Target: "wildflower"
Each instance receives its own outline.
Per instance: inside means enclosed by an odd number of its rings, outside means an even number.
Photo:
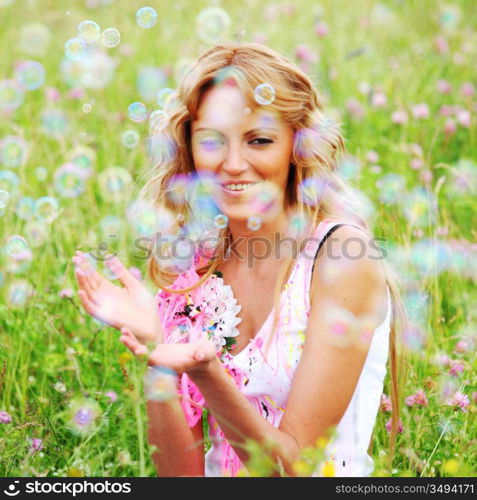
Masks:
[[[452,458],[453,459],[446,460],[443,465],[443,470],[444,468],[445,473],[452,475],[458,474],[457,473],[459,469],[459,463],[456,459]]]
[[[119,358],[119,362],[121,366],[123,366],[129,361],[132,359],[132,355],[128,352],[123,352],[125,353],[121,353],[118,358]]]
[[[443,366],[449,366],[451,361],[449,357],[450,356],[443,354],[445,355],[439,355],[437,358],[437,363]]]
[[[31,450],[34,451],[38,451],[42,449],[43,449],[43,443],[42,439],[38,438],[34,438],[32,439]]]
[[[416,158],[418,157],[411,159],[410,165],[412,169],[417,170],[421,168],[424,164],[423,160],[420,158]]]
[[[453,376],[457,376],[461,373],[463,372],[464,368],[465,368],[463,363],[459,360],[452,360],[450,364],[450,366],[449,373]]]
[[[335,473],[334,463],[327,461],[323,464],[322,471],[322,473],[324,477],[334,477]]]
[[[461,95],[465,97],[470,97],[474,95],[475,91],[475,89],[472,83],[470,82],[464,82],[461,87],[460,90]]]
[[[73,296],[73,290],[70,288],[67,288],[60,290],[59,295],[60,298],[72,298]]]
[[[299,44],[295,49],[295,57],[300,60],[302,61],[311,62],[315,62],[316,60],[316,56],[313,52],[308,46],[304,44]]]
[[[5,411],[0,411],[0,423],[11,423],[12,421],[12,417]]]
[[[444,124],[444,132],[446,135],[450,135],[454,134],[457,128],[456,124],[454,120],[450,118],[447,118]]]
[[[392,411],[392,404],[391,400],[387,395],[383,393],[381,396],[380,409],[384,412],[388,412]]]
[[[428,404],[428,400],[423,390],[419,389],[415,394],[408,396],[405,400],[405,404],[409,406],[409,407],[416,406],[427,406]]]
[[[391,121],[396,124],[402,124],[407,122],[408,120],[408,116],[405,110],[397,110],[392,113],[391,117]]]
[[[323,37],[327,35],[329,30],[328,31],[328,26],[323,22],[321,21],[317,23],[314,28],[315,30],[315,34],[320,37]]]
[[[68,414],[68,426],[73,433],[81,435],[87,434],[95,429],[96,422],[100,414],[100,410],[98,404],[93,400],[75,400],[70,403]]]
[[[56,101],[60,99],[61,95],[58,89],[54,88],[56,87],[45,87],[45,96],[48,101]]]
[[[420,103],[412,107],[412,111],[414,118],[419,119],[425,119],[429,118],[429,108],[427,104],[425,103]]]
[[[437,91],[443,94],[448,94],[450,93],[452,89],[450,83],[447,81],[442,79],[437,82]]]
[[[66,387],[64,383],[60,381],[57,381],[53,386],[55,390],[61,393],[65,393],[66,391]]]
[[[459,391],[457,391],[452,398],[450,398],[447,402],[447,404],[454,407],[459,408],[464,412],[468,411],[466,409],[468,405],[469,407],[470,402],[469,397]]]
[[[366,156],[366,160],[371,163],[375,163],[379,161],[379,156],[377,152],[373,150],[371,150],[367,152]]]
[[[111,402],[115,402],[118,398],[117,394],[113,391],[109,391],[105,393],[105,396],[109,398]]]
[[[81,470],[75,467],[71,467],[71,468],[67,470],[67,476],[70,477],[84,477],[84,475]]]
[[[352,118],[357,120],[363,117],[364,115],[364,109],[360,103],[360,102],[353,98],[347,100],[346,107],[346,109],[351,116]]]
[[[403,433],[404,428],[402,422],[400,418],[398,421],[397,433]],[[390,419],[386,422],[385,427],[388,432],[391,432],[391,425],[392,419]]]
[[[469,346],[468,342],[464,340],[459,340],[461,341],[458,341],[454,350],[455,353],[464,353],[468,352],[469,348]]]
[[[456,114],[456,118],[458,123],[463,126],[467,128],[469,128],[471,124],[471,115],[470,111],[463,109],[465,110],[459,110]]]
[[[385,94],[381,92],[377,92],[372,95],[371,100],[371,105],[376,108],[381,108],[386,106],[387,104],[387,98]]]

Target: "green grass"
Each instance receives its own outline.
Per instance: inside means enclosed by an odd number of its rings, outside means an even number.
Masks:
[[[13,422],[0,425],[0,475],[5,476],[40,475],[155,476],[147,440],[146,412],[141,388],[143,367],[136,359],[127,359],[117,331],[99,324],[81,310],[78,297],[60,298],[60,289],[76,289],[71,258],[77,248],[88,252],[105,240],[124,262],[144,269],[143,262],[133,259],[132,232],[125,217],[127,205],[138,189],[141,169],[148,161],[146,150],[147,122],[136,124],[127,118],[128,104],[143,100],[151,111],[157,104],[140,96],[136,82],[141,66],[170,67],[171,73],[166,86],[173,88],[179,61],[196,57],[208,46],[199,40],[195,30],[196,16],[207,2],[148,1],[158,12],[158,24],[148,31],[135,23],[135,13],[143,2],[121,0],[89,9],[84,1],[19,0],[0,8],[0,80],[12,78],[16,63],[26,59],[39,60],[46,70],[46,82],[40,89],[25,93],[24,103],[9,115],[0,116],[0,140],[7,135],[22,135],[29,145],[28,159],[22,167],[7,169],[18,175],[21,184],[0,216],[0,247],[4,246],[9,236],[19,234],[31,241],[26,222],[15,213],[15,204],[22,196],[58,198],[61,215],[48,226],[48,236],[42,245],[32,246],[33,258],[30,266],[13,273],[6,252],[0,252],[0,409],[11,414]],[[294,12],[284,12],[285,3],[222,1],[232,20],[231,39],[244,29],[244,42],[263,32],[270,46],[296,60],[293,52],[297,44],[306,44],[320,56],[308,72],[323,93],[328,110],[342,118],[348,151],[361,162],[361,174],[351,180],[375,204],[375,233],[386,238],[388,247],[409,250],[421,239],[461,240],[474,248],[463,258],[454,250],[455,268],[432,276],[418,271],[409,258],[397,268],[408,292],[405,297],[410,316],[426,332],[421,347],[410,350],[407,365],[410,374],[401,393],[403,433],[398,436],[398,449],[391,470],[386,463],[390,438],[384,426],[390,414],[379,412],[372,443],[377,475],[445,476],[475,474],[477,450],[473,394],[477,389],[475,370],[476,326],[476,185],[453,194],[459,159],[473,160],[473,173],[477,173],[476,95],[465,97],[458,91],[464,82],[476,82],[477,13],[473,0],[456,1],[461,17],[454,29],[439,24],[445,2],[425,0],[393,1],[321,1],[321,18],[330,30],[322,39],[313,33],[318,11],[306,0],[294,0]],[[112,80],[101,89],[85,89],[82,98],[72,99],[60,69],[65,42],[76,35],[76,26],[85,19],[94,19],[103,29],[112,25],[121,31],[121,45],[105,50],[116,64]],[[430,171],[429,191],[435,195],[439,206],[421,224],[411,224],[403,197],[388,206],[380,201],[377,181],[386,173],[399,173],[406,181],[406,192],[423,185],[421,171]],[[95,172],[86,182],[85,192],[76,198],[62,198],[54,187],[54,174],[78,144],[89,147],[96,153]],[[101,411],[96,430],[87,436],[74,435],[66,426],[68,405],[75,397],[96,400]],[[97,175],[109,166],[123,166],[136,181],[117,203],[105,199]],[[43,53],[28,55],[21,47],[21,29],[29,23],[41,23],[50,30],[50,39]],[[438,112],[443,105],[461,106],[471,112],[471,127],[458,125],[455,133],[447,137],[443,131],[445,120]],[[56,138],[42,133],[41,113],[51,107],[65,111],[69,128]],[[452,409],[439,394],[449,380],[472,400],[466,412]],[[34,293],[22,306],[14,307],[9,300],[9,286],[18,279],[28,280]],[[365,83],[387,95],[387,107],[375,109],[359,89]],[[462,360],[465,371],[455,376],[433,361],[438,353]],[[122,223],[118,238],[108,238],[98,223],[107,215],[117,215]],[[421,388],[427,391],[429,406],[408,408],[403,399]],[[137,148],[130,150],[121,145],[121,133],[129,128],[139,131],[142,141]],[[423,167],[418,171],[411,168],[410,144],[421,146]],[[427,102],[431,117],[421,120],[412,119],[412,105]],[[365,116],[357,120],[346,109],[350,98],[360,101]],[[391,123],[391,112],[405,108],[410,120],[402,126]],[[436,89],[438,79],[447,79],[453,87],[449,95],[440,94]],[[365,160],[369,150],[377,151],[381,173]],[[436,36],[445,37],[450,50],[443,55],[436,50]],[[44,88],[57,87],[60,100],[48,103]],[[468,352],[453,354],[456,343],[464,338],[470,343]],[[32,454],[29,438],[42,438],[43,449]],[[34,170],[41,165],[49,170],[46,180],[38,180]],[[272,4],[280,11],[272,21],[263,18]],[[409,293],[428,294],[427,302],[414,303]],[[119,398],[113,403],[104,394],[114,390]],[[437,227],[447,227],[447,236],[436,235]],[[362,47],[363,54],[350,58],[345,56]],[[91,113],[82,112],[84,103],[91,104]],[[53,387],[59,382],[64,383],[64,393]],[[384,393],[389,394],[388,376]]]

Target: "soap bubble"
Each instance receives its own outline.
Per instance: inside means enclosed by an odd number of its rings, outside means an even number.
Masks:
[[[96,161],[96,152],[92,148],[85,146],[78,146],[73,149],[69,155],[69,162],[77,165],[79,174],[85,179],[89,178],[94,172],[94,165]]]
[[[8,204],[10,200],[10,194],[8,191],[1,189],[0,190],[0,209],[4,209]]]
[[[181,102],[176,91],[170,88],[162,88],[158,93],[157,98],[157,102],[160,107],[165,111],[169,113],[179,106]]]
[[[42,64],[36,61],[24,61],[18,65],[15,69],[14,75],[16,80],[21,84],[23,88],[30,91],[35,90],[39,88],[44,84],[45,78],[45,70]]]
[[[103,234],[107,236],[115,235],[119,235],[120,232],[123,225],[123,222],[121,218],[115,215],[107,215],[100,220],[100,228]]]
[[[136,233],[142,236],[149,237],[153,236],[157,233],[163,233],[168,232],[175,222],[175,214],[164,207],[160,208],[154,208],[151,204],[140,201],[137,201],[129,206],[127,214],[128,221],[130,225]]]
[[[9,79],[0,81],[0,111],[10,112],[17,108],[22,104],[24,97],[24,92],[19,83],[15,80],[7,80]]]
[[[155,134],[166,128],[169,124],[169,116],[165,111],[161,110],[155,110],[150,114],[149,121],[150,134]]]
[[[13,235],[8,238],[4,247],[4,251],[7,256],[13,259],[20,258],[25,252],[29,250],[29,246],[28,243],[24,237],[20,235]]]
[[[224,10],[219,7],[209,7],[204,9],[198,14],[197,21],[197,33],[200,39],[207,43],[216,43],[226,38],[231,22],[230,16]]]
[[[79,167],[73,163],[66,163],[57,169],[54,175],[54,186],[59,195],[64,198],[75,198],[82,194],[85,190],[85,179]]]
[[[45,196],[36,200],[34,208],[35,213],[35,217],[40,220],[49,223],[53,222],[57,218],[59,214],[59,204],[55,197]]]
[[[49,231],[48,226],[44,223],[38,220],[29,220],[25,225],[23,232],[30,246],[35,247],[39,247],[43,245],[47,240],[49,236]]]
[[[96,42],[100,38],[101,34],[100,27],[96,22],[90,20],[86,20],[81,22],[78,26],[78,37],[83,40],[87,44],[92,44]]]
[[[191,181],[190,176],[183,174],[176,174],[168,181],[167,189],[165,194],[167,199],[176,206],[180,207],[185,204],[187,197],[188,192],[191,187]]]
[[[321,201],[326,191],[327,186],[327,182],[319,177],[315,176],[304,179],[299,185],[298,188],[298,196],[301,201],[306,204],[310,206],[317,206]]]
[[[85,41],[80,38],[73,38],[68,40],[65,44],[65,54],[67,58],[73,61],[77,61],[84,57],[86,53],[87,47]]]
[[[28,146],[25,140],[19,136],[7,135],[0,142],[0,164],[1,164],[9,168],[15,168],[23,165],[27,159],[28,151]]]
[[[388,204],[393,204],[399,201],[400,197],[402,196],[406,189],[406,180],[402,175],[393,173],[389,173],[377,180],[376,185],[379,190],[379,198],[383,203]]]
[[[262,221],[261,221],[260,217],[256,216],[252,216],[247,219],[247,225],[248,229],[255,231],[259,229],[260,229]]]
[[[48,137],[58,138],[62,136],[67,132],[69,127],[68,120],[66,114],[63,110],[51,108],[43,111],[41,115],[42,130]]]
[[[15,206],[15,212],[18,217],[23,220],[28,220],[33,217],[34,213],[34,206],[35,200],[30,197],[21,197],[17,202]]]
[[[214,222],[215,226],[219,229],[222,229],[226,227],[228,223],[228,218],[227,216],[223,214],[220,214],[214,217]]]
[[[273,86],[267,83],[263,83],[255,87],[254,92],[255,101],[261,105],[269,105],[273,103],[275,99],[275,90]]]
[[[131,129],[127,129],[129,130],[124,131],[121,136],[121,141],[124,147],[128,149],[133,149],[137,147],[140,141],[140,137],[139,133],[135,130]]]
[[[25,305],[28,299],[33,293],[33,287],[27,280],[23,279],[17,279],[11,283],[8,289],[7,295],[9,304],[14,307],[20,307]]]
[[[136,16],[136,20],[138,25],[143,28],[148,29],[152,28],[156,24],[157,20],[157,12],[151,7],[142,7],[137,11]]]
[[[103,31],[102,36],[102,41],[103,45],[109,48],[113,48],[120,44],[120,33],[117,29],[113,28],[108,28]]]
[[[162,68],[153,66],[143,66],[138,70],[137,83],[138,91],[143,100],[150,101],[154,101],[159,91],[167,82],[167,76]]]
[[[51,37],[51,33],[48,27],[42,24],[36,23],[32,23],[23,26],[20,33],[20,49],[24,52],[31,55],[41,55],[45,53],[48,47]]]
[[[135,122],[141,122],[145,120],[147,115],[147,109],[145,105],[141,102],[135,102],[131,104],[130,104],[128,108],[128,115],[131,120]]]
[[[0,170],[0,188],[12,194],[16,191],[20,183],[18,175],[11,171],[7,170]]]
[[[437,201],[434,194],[424,188],[416,187],[410,192],[401,197],[401,206],[410,226],[416,226],[420,227],[429,224],[434,224],[435,222],[437,211]]]
[[[132,186],[132,178],[129,172],[121,167],[115,166],[113,167],[109,167],[101,172],[98,176],[98,181],[101,191],[101,195],[105,200],[115,202],[126,201],[130,190]]]

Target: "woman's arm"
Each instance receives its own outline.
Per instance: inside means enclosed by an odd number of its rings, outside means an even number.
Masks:
[[[147,401],[148,425],[148,444],[157,446],[157,451],[153,453],[152,457],[159,477],[198,476],[204,476],[204,453],[202,419],[192,428],[188,426],[180,404],[179,398],[177,396],[168,402]]]
[[[366,236],[360,231],[351,227],[343,227],[334,232],[334,238],[327,240],[321,251],[327,250],[324,257],[317,262],[311,288],[311,307],[305,342],[301,358],[295,373],[285,412],[278,429],[265,420],[245,398],[225,371],[219,360],[214,359],[201,371],[189,374],[200,390],[226,437],[243,463],[249,458],[247,453],[241,446],[247,438],[260,442],[273,441],[277,444],[275,459],[281,462],[287,475],[294,475],[293,462],[298,459],[301,448],[315,445],[318,437],[327,435],[329,428],[339,423],[352,397],[368,352],[370,337],[367,344],[362,345],[357,342],[337,343],[332,332],[328,314],[331,306],[341,308],[358,316],[370,315],[366,325],[372,332],[384,320],[386,298],[385,275],[378,261],[369,258],[373,253]],[[358,258],[348,257],[363,254],[363,242],[366,249],[365,255]],[[330,265],[340,273],[330,272]],[[340,250],[346,248],[345,257]],[[341,245],[345,241],[354,244]],[[331,246],[332,240],[338,244]]]

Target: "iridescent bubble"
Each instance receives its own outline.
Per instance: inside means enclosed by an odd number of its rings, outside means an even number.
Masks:
[[[34,209],[35,213],[35,217],[41,221],[49,223],[53,222],[58,216],[60,211],[59,203],[54,197],[45,196],[36,200]]]
[[[43,111],[41,115],[42,130],[46,135],[54,138],[58,138],[64,135],[68,131],[69,127],[68,120],[66,114],[63,110],[59,109],[55,109],[51,108]]]
[[[17,279],[11,283],[8,289],[7,294],[9,304],[13,307],[20,307],[26,304],[27,300],[33,293],[33,287],[27,280],[23,279]]]
[[[30,248],[26,248],[21,252],[14,257],[9,259],[6,266],[6,270],[10,273],[23,273],[27,271],[31,267],[32,259],[33,261],[33,256],[32,252]]]
[[[252,216],[247,219],[247,225],[248,229],[255,231],[259,229],[260,229],[262,221],[261,221],[260,217],[256,216]]]
[[[143,121],[146,119],[147,115],[147,110],[146,105],[141,102],[135,102],[131,104],[130,104],[128,108],[128,115],[131,120],[138,123]]]
[[[30,91],[35,90],[39,88],[44,84],[45,78],[45,70],[42,64],[36,61],[25,61],[16,66],[14,73],[15,78],[20,84],[23,88]]]
[[[456,28],[460,22],[461,16],[461,10],[455,5],[451,5],[449,4],[442,7],[441,12],[440,19],[440,23],[443,28],[450,31]]]
[[[269,105],[273,103],[275,99],[275,90],[273,86],[267,83],[262,83],[264,84],[257,85],[254,90],[254,97],[256,102],[261,105]]]
[[[129,130],[124,131],[121,136],[121,141],[124,147],[128,149],[133,149],[137,147],[140,141],[140,137],[139,133],[135,130],[131,129],[127,129]]]
[[[120,44],[120,32],[116,29],[111,27],[104,30],[102,34],[102,41],[103,45],[109,48],[113,48]]]
[[[155,99],[158,92],[167,82],[167,76],[160,67],[150,66],[142,66],[139,70],[137,78],[137,86],[139,93],[144,100],[151,101]]]
[[[166,128],[169,124],[169,115],[165,111],[161,110],[155,110],[150,114],[149,121],[149,127],[151,135],[156,134],[160,132]]]
[[[200,39],[207,43],[215,43],[225,39],[227,35],[231,22],[230,16],[224,10],[219,7],[208,7],[200,12],[197,18],[197,33]]]
[[[178,207],[180,207],[184,205],[186,201],[188,193],[191,188],[191,181],[190,176],[183,174],[175,174],[169,181],[165,195],[168,200],[172,203]]]
[[[130,190],[132,186],[132,178],[130,173],[122,167],[114,166],[113,167],[109,167],[103,171],[98,175],[98,181],[103,199],[114,202],[126,201]]]
[[[7,135],[0,142],[0,164],[1,164],[9,168],[15,168],[23,165],[27,159],[28,151],[28,146],[25,140],[19,136]]]
[[[147,138],[146,141],[147,153],[150,160],[157,164],[163,164],[172,161],[177,155],[178,146],[174,139],[168,133],[162,133],[160,134],[156,134]]]
[[[298,189],[298,196],[301,201],[306,204],[310,206],[317,206],[321,201],[326,191],[327,186],[327,182],[322,179],[318,177],[310,177],[305,179],[299,184]]]
[[[35,170],[35,174],[36,178],[40,181],[43,181],[47,179],[48,175],[48,170],[46,167],[42,166],[38,166]]]
[[[8,204],[10,200],[10,194],[8,191],[1,189],[0,190],[0,209],[5,209]]]
[[[6,170],[0,170],[0,188],[12,194],[17,191],[20,181],[18,175],[13,172]]]
[[[81,176],[85,179],[89,178],[94,172],[94,167],[96,160],[96,152],[92,148],[85,146],[78,146],[73,149],[69,155],[70,162],[78,166],[78,170],[81,174]]]
[[[259,214],[263,217],[267,218],[273,215],[279,207],[279,202],[281,195],[280,190],[275,183],[267,181],[262,181],[255,187],[249,189],[253,190],[249,195],[249,200],[247,204],[251,214]]]
[[[85,103],[84,105],[83,103],[82,109],[85,114],[89,114],[90,113],[92,109],[92,105],[89,103]]]
[[[227,216],[223,214],[220,214],[215,217],[214,218],[214,222],[215,226],[219,229],[223,229],[223,228],[227,227],[228,223],[228,218]]]
[[[82,437],[90,434],[96,429],[99,417],[100,417],[100,409],[98,403],[91,399],[73,399],[70,404],[67,413],[67,426],[71,432]]]
[[[9,79],[0,81],[0,110],[6,112],[10,112],[17,108],[22,104],[24,97],[24,92],[19,83],[15,80],[7,80]]]
[[[85,190],[85,179],[81,170],[78,166],[73,163],[66,163],[58,168],[55,172],[54,177],[54,186],[57,193],[64,198],[75,198],[82,194]]]
[[[361,165],[359,159],[355,157],[350,155],[346,155],[339,161],[338,166],[338,171],[341,177],[347,180],[354,179],[358,177],[360,173]]]
[[[73,61],[77,61],[84,57],[86,53],[87,47],[85,41],[80,38],[73,38],[68,40],[65,44],[65,54],[67,58]]]
[[[29,220],[25,225],[23,232],[30,246],[35,247],[39,247],[45,244],[48,239],[49,235],[49,231],[48,226],[44,223],[40,221],[36,220]]]
[[[321,139],[319,133],[315,129],[311,128],[304,128],[299,130],[295,134],[294,140],[295,146],[295,150],[298,157],[302,159],[310,159],[314,157],[316,149],[318,144]]]
[[[454,197],[462,196],[468,194],[476,196],[477,187],[477,165],[473,160],[465,158],[460,158],[455,167],[451,167],[452,176],[446,184],[447,192]]]
[[[157,233],[167,233],[175,223],[175,214],[166,208],[156,208],[149,204],[141,201],[136,201],[129,206],[127,213],[128,222],[133,229],[138,235],[150,237]]]
[[[23,26],[20,33],[20,49],[27,54],[36,55],[41,55],[45,53],[48,47],[51,37],[51,33],[48,27],[42,24],[36,23],[31,23]]]
[[[383,176],[376,181],[376,185],[379,190],[379,198],[383,203],[388,204],[393,204],[397,203],[402,195],[406,190],[406,180],[401,174],[390,173]]]
[[[33,198],[29,197],[21,197],[17,202],[15,208],[15,212],[18,217],[23,220],[28,220],[33,217],[34,213],[34,204],[35,202]]]
[[[435,223],[437,208],[437,201],[434,194],[424,188],[416,187],[409,193],[401,197],[402,210],[406,216],[410,226],[423,226]]]
[[[157,12],[151,7],[141,7],[136,13],[136,20],[138,25],[143,28],[148,29],[152,28],[156,24],[157,20]]]
[[[427,276],[434,276],[447,270],[452,260],[452,256],[448,247],[445,243],[438,240],[425,239],[419,241],[413,245],[411,252],[411,262],[421,273]]]
[[[109,215],[104,217],[100,221],[100,228],[103,234],[109,236],[114,235],[118,236],[123,226],[123,222],[121,218],[115,215]]]
[[[20,235],[13,235],[8,238],[4,247],[4,251],[6,255],[14,259],[21,257],[21,255],[25,253],[25,251],[29,250],[29,246],[28,243],[24,237]]]
[[[83,40],[87,44],[92,44],[96,42],[100,38],[101,34],[100,27],[96,22],[90,20],[86,20],[81,22],[78,26],[78,37]]]
[[[157,103],[162,109],[168,113],[170,113],[179,106],[180,106],[181,102],[176,91],[172,89],[168,88],[163,88],[158,92],[157,99]]]

